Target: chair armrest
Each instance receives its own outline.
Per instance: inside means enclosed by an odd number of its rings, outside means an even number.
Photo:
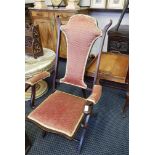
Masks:
[[[102,86],[100,85],[94,85],[91,95],[87,98],[87,101],[89,101],[93,103],[94,104],[96,104],[99,100],[101,96],[102,92]]]
[[[39,73],[35,75],[31,78],[26,81],[26,84],[28,84],[32,86],[39,82],[40,81],[50,76],[50,73],[46,71]]]

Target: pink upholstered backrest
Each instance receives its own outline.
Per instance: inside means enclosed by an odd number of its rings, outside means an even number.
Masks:
[[[97,26],[96,20],[92,17],[85,15],[79,14],[71,17],[67,24],[62,26],[61,27],[62,32],[65,34],[67,43],[67,60],[66,71],[65,75],[63,79],[60,79],[60,83],[61,82],[77,86],[83,88],[87,88],[87,86],[84,81],[84,74],[88,56],[91,48],[96,39],[100,37],[102,34],[102,32]]]

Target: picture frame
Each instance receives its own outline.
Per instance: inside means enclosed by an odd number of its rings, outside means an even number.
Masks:
[[[91,3],[90,8],[106,8],[106,1],[108,0],[91,0]]]
[[[126,0],[107,0],[107,9],[123,9],[126,2]]]

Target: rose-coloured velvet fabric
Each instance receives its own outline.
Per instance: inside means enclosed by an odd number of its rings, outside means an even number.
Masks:
[[[33,85],[39,82],[39,81],[44,79],[50,76],[50,73],[46,71],[39,73],[34,76],[26,81],[27,84]]]
[[[100,37],[102,35],[102,31],[97,27],[97,24],[95,18],[85,15],[79,14],[71,17],[67,24],[62,26],[61,27],[62,32],[65,34],[67,42],[67,62],[66,71],[65,75],[63,79],[60,79],[60,83],[61,82],[77,86],[83,88],[87,88],[87,86],[84,82],[84,75],[87,59],[90,52],[91,47],[96,39]]]
[[[84,106],[86,102],[87,101],[83,98],[82,98],[59,91],[56,91],[52,94],[41,104],[32,112],[28,115],[28,119],[29,119],[37,123],[41,126],[53,131],[53,132],[57,132],[65,135],[71,138],[72,138],[78,127],[78,126],[82,119],[84,114],[83,113]]]
[[[102,86],[100,85],[94,85],[91,95],[87,98],[87,100],[94,103],[95,104],[98,102],[102,94]]]

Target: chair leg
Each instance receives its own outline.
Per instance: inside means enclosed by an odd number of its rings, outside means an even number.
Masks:
[[[90,114],[88,114],[87,116],[86,114],[85,122],[83,127],[83,131],[81,135],[80,142],[78,148],[78,153],[80,154],[82,147],[82,146],[84,139],[87,127],[88,127],[88,123],[90,116]]]
[[[32,86],[28,84],[27,84],[25,84],[25,92]]]
[[[43,130],[42,133],[42,137],[44,138],[47,134],[47,132]]]
[[[36,106],[34,105],[35,99],[36,87],[36,85],[33,85],[31,88],[31,92],[32,90],[31,95],[31,107],[32,109]]]
[[[32,144],[27,134],[25,132],[25,155],[27,155],[27,154],[30,149],[32,145]]]
[[[86,90],[84,89],[82,89],[83,97],[86,98]]]
[[[86,128],[84,128],[80,139],[80,143],[78,149],[79,154],[80,154],[82,146],[84,139],[85,134],[86,132]]]
[[[126,109],[129,105],[129,95],[126,95],[126,101],[124,106],[122,110],[123,112],[123,114],[126,110]]]

